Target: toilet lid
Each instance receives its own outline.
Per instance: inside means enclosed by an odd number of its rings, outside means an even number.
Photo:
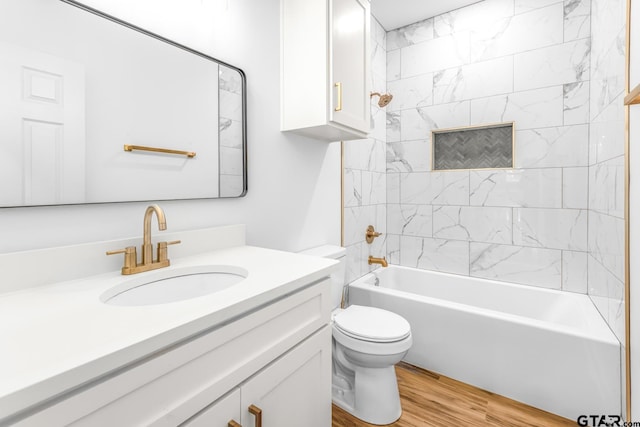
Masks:
[[[338,313],[334,318],[334,326],[342,332],[351,337],[367,341],[378,342],[390,342],[402,340],[410,335],[410,325],[404,318],[397,314],[379,308],[353,305]]]

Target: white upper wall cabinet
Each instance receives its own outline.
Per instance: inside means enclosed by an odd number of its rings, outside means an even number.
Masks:
[[[368,0],[281,0],[281,131],[290,131],[317,139],[328,141],[346,140],[366,138],[370,127],[369,66],[370,20],[370,5]]]

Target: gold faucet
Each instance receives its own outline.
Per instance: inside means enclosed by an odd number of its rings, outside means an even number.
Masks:
[[[370,265],[375,264],[379,264],[383,267],[388,267],[388,264],[386,260],[386,257],[378,258],[371,256],[369,256],[368,260],[368,264]]]
[[[151,241],[151,220],[154,213],[156,214],[159,230],[166,230],[166,219],[163,210],[157,205],[151,205],[145,210],[143,233],[142,256],[142,261],[139,265],[137,262],[137,252],[135,246],[130,246],[123,249],[105,252],[109,255],[124,253],[124,265],[122,268],[122,275],[128,275],[148,271],[169,266],[170,262],[168,258],[168,253],[167,246],[182,243],[178,240],[169,242],[159,242],[157,245],[157,257],[155,261],[153,259],[153,249]]]
[[[151,220],[154,212],[156,214],[159,230],[166,230],[166,219],[163,210],[157,205],[151,205],[146,208],[144,219],[143,232],[142,263],[143,265],[152,264],[153,252],[151,241]]]

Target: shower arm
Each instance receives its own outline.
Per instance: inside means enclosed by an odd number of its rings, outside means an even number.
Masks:
[[[379,97],[378,105],[381,109],[382,108],[386,107],[391,101],[393,99],[393,95],[389,93],[383,94],[382,94],[378,92],[371,92],[370,94],[370,98],[374,98],[372,97],[377,96]]]

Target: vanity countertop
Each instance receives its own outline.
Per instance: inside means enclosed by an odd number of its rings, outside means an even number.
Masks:
[[[131,277],[141,277],[155,272],[140,273],[134,276],[123,276],[117,271],[6,293],[0,295],[0,406],[0,420],[38,404],[144,358],[154,353],[276,300],[330,274],[336,267],[338,261],[249,246],[237,246],[174,259],[171,266],[163,270],[205,265],[225,265],[238,266],[248,271],[248,275],[241,283],[215,293],[187,300],[163,304],[131,307],[108,305],[100,301],[100,297],[105,291]]]

